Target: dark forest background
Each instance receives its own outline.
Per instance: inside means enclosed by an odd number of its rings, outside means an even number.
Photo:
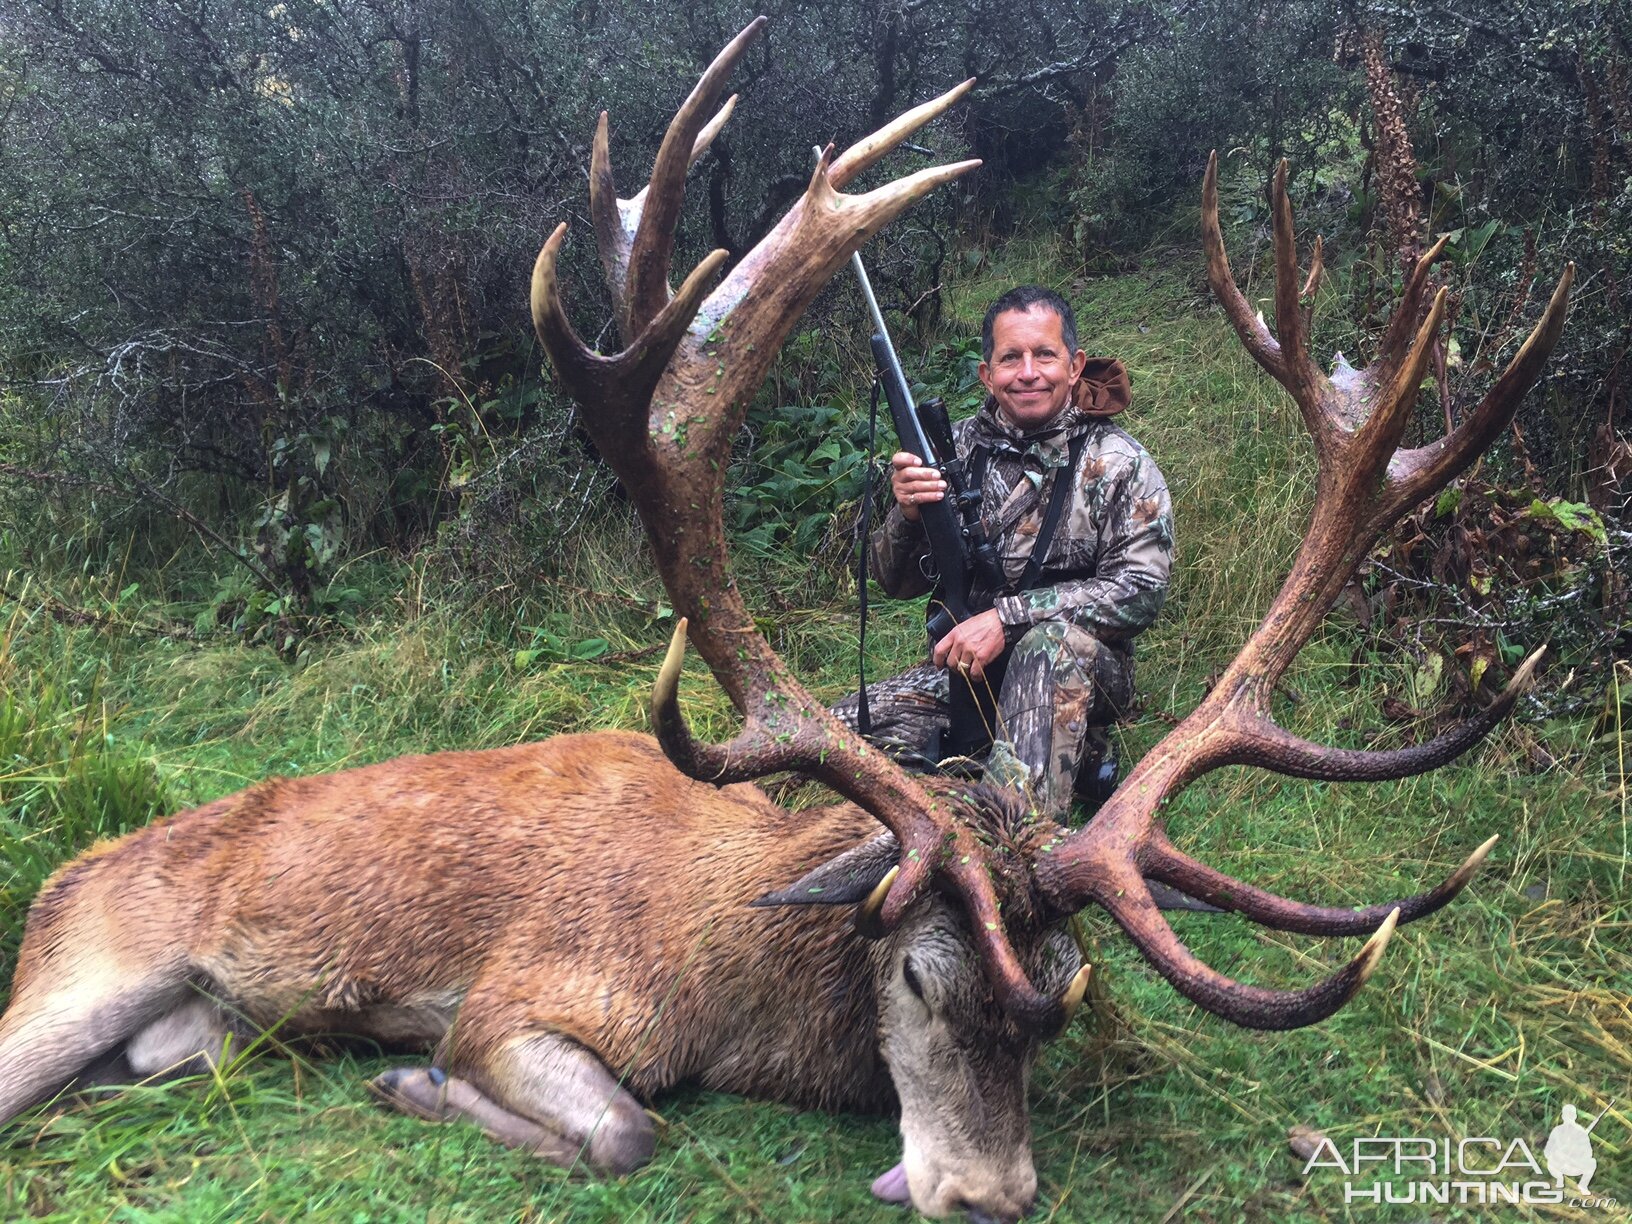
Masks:
[[[249,5],[190,0],[18,0],[0,16],[0,486],[6,556],[30,572],[104,566],[191,574],[209,625],[292,641],[350,613],[369,593],[334,577],[360,556],[420,557],[483,586],[521,586],[548,567],[553,540],[617,502],[533,344],[523,304],[532,254],[558,220],[574,223],[567,257],[582,331],[610,336],[585,214],[588,143],[599,110],[610,110],[621,190],[634,191],[678,97],[752,11],[734,4],[464,0],[291,0]],[[1446,232],[1457,322],[1420,409],[1425,430],[1455,418],[1533,319],[1565,260],[1579,265],[1575,308],[1549,375],[1463,505],[1440,505],[1437,530],[1394,540],[1401,580],[1478,595],[1492,562],[1519,539],[1557,557],[1625,556],[1628,350],[1632,319],[1621,294],[1632,268],[1632,16],[1612,0],[1274,2],[1255,0],[828,0],[769,3],[770,33],[733,80],[743,105],[692,177],[681,264],[713,246],[744,253],[805,184],[812,137],[844,142],[969,75],[979,82],[968,102],[927,138],[938,161],[970,153],[986,159],[980,174],[919,208],[867,253],[916,373],[931,384],[967,365],[967,323],[945,315],[946,285],[1007,241],[1047,241],[1066,288],[1150,266],[1152,252],[1194,242],[1197,187],[1210,149],[1224,157],[1227,234],[1247,263],[1263,253],[1268,221],[1263,188],[1278,158],[1289,158],[1301,226],[1324,235],[1334,280],[1317,347],[1365,351],[1389,307],[1404,262]],[[749,478],[734,521],[757,541],[816,549],[860,492],[859,408],[867,377],[858,313],[839,285],[786,354],[743,442],[745,459],[790,442],[771,422],[819,397],[836,403],[838,451],[776,455],[778,472],[826,491],[816,504]],[[1569,612],[1619,601],[1617,589],[1577,590]],[[1587,631],[1624,648],[1618,620]]]

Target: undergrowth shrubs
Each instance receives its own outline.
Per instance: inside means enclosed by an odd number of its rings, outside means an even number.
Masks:
[[[726,487],[727,525],[739,552],[765,557],[786,549],[833,570],[854,559],[860,505],[866,489],[869,445],[874,465],[872,488],[878,514],[888,505],[888,457],[900,447],[887,407],[880,398],[875,436],[868,406],[871,385],[864,378],[849,389],[849,403],[837,392],[807,403],[780,403],[764,396],[749,412],[746,451]],[[970,414],[981,405],[986,394],[979,380],[980,340],[961,336],[929,344],[920,354],[902,354],[916,402],[935,396],[943,397],[954,420]],[[825,386],[843,386],[842,357],[830,352],[819,380]],[[808,332],[797,346],[803,365],[812,360]]]
[[[829,555],[849,535],[840,528],[847,510],[852,515],[863,493],[868,458],[866,418],[832,404],[821,403],[805,405],[780,405],[755,412],[749,423],[755,439],[731,494],[729,520],[738,549],[761,553],[787,545],[806,555]]]
[[[1581,712],[1602,702],[1606,660],[1632,649],[1627,563],[1632,559],[1632,537],[1610,529],[1592,507],[1501,485],[1473,476],[1407,517],[1384,543],[1349,601],[1365,630],[1414,656],[1419,668],[1413,703],[1430,709],[1447,702],[1454,710],[1483,705],[1499,693],[1522,659],[1538,645],[1548,645],[1552,678],[1527,716]]]

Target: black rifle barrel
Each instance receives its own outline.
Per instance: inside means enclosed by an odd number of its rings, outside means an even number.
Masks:
[[[949,487],[941,501],[922,504],[918,508],[938,573],[938,606],[932,606],[927,625],[931,640],[937,642],[957,624],[975,614],[967,598],[971,585],[970,560],[971,529],[961,520],[958,502],[964,491],[955,471],[947,470],[957,466],[955,454],[941,456],[926,435],[859,252],[852,256],[852,264],[875,327],[871,341],[878,377],[882,385],[900,445],[939,472]]]
[[[921,504],[917,507],[938,572],[940,608],[933,609],[928,623],[931,640],[939,641],[955,625],[974,614],[966,599],[970,586],[966,529],[954,504],[952,480],[948,480],[948,494],[939,501]],[[955,456],[938,456],[923,430],[900,364],[886,333],[875,333],[870,341],[891,417],[903,449],[912,449],[924,463],[948,477],[946,468]]]

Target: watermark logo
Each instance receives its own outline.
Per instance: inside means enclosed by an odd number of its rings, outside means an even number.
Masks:
[[[1576,1121],[1577,1111],[1573,1104],[1565,1104],[1561,1112],[1562,1120],[1551,1132],[1544,1148],[1547,1170],[1562,1187],[1565,1178],[1577,1178],[1580,1193],[1586,1195],[1597,1163],[1592,1154],[1590,1132],[1602,1116],[1602,1112],[1585,1129]]]
[[[1353,1138],[1346,1153],[1333,1140],[1321,1135],[1302,1172],[1307,1177],[1317,1170],[1330,1170],[1344,1176],[1344,1202],[1366,1201],[1393,1204],[1564,1204],[1613,1210],[1619,1206],[1618,1200],[1591,1191],[1590,1186],[1598,1165],[1592,1150],[1591,1131],[1608,1111],[1607,1107],[1583,1127],[1575,1106],[1566,1104],[1545,1142],[1540,1161],[1525,1138],[1468,1137],[1458,1140],[1417,1136],[1374,1136]]]

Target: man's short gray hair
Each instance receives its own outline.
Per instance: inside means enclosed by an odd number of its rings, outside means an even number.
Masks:
[[[1078,346],[1077,327],[1072,306],[1057,292],[1039,285],[1022,285],[1007,291],[992,303],[985,316],[982,327],[982,359],[989,363],[993,355],[995,319],[1001,314],[1010,311],[1025,312],[1038,305],[1044,306],[1053,311],[1061,320],[1063,336],[1068,358],[1076,353]]]

